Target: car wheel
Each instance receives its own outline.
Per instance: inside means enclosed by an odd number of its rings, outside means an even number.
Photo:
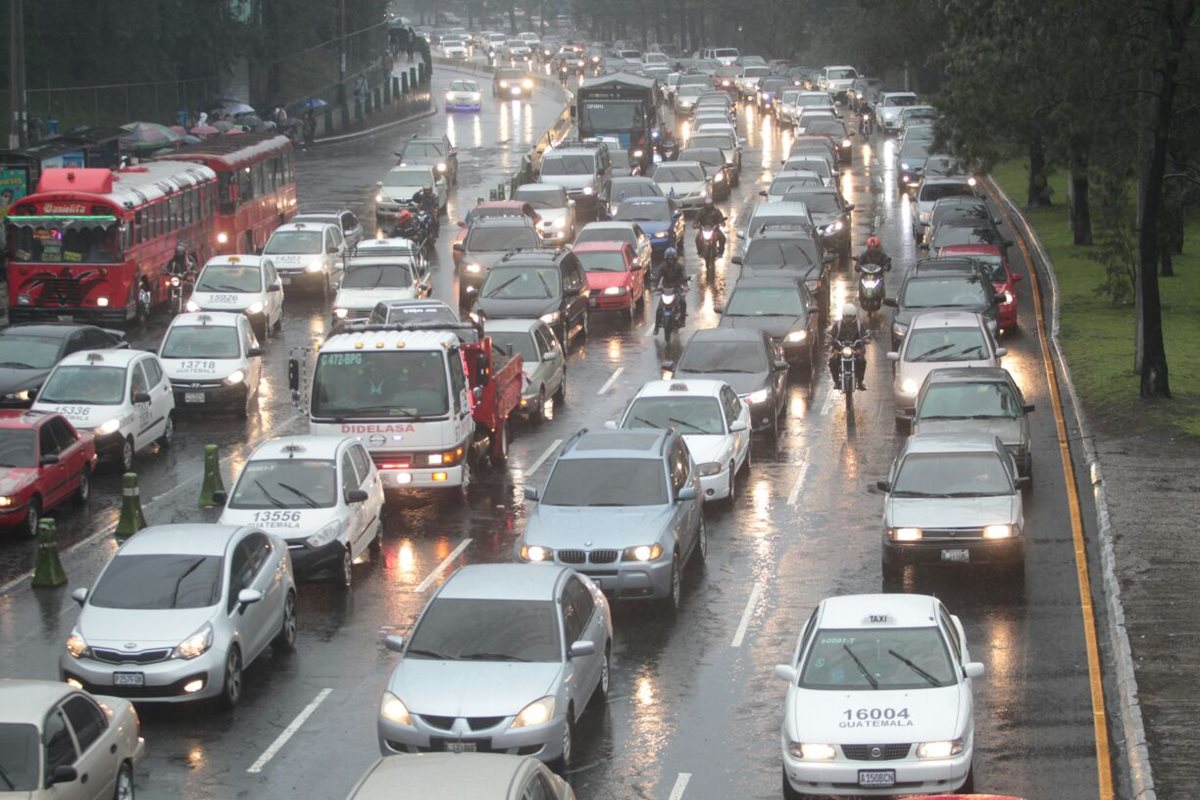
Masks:
[[[262,321],[253,323],[251,326],[256,338],[261,342],[266,342],[269,337],[269,326],[265,314]]]
[[[236,415],[239,420],[244,420],[248,418],[253,397],[248,387],[247,388],[245,398],[235,409]]]
[[[611,680],[611,643],[606,643],[603,652],[600,677],[596,686],[595,695],[602,702],[606,702],[609,695],[610,684]]]
[[[289,652],[295,649],[297,636],[296,605],[296,597],[294,592],[289,591],[285,600],[284,612],[280,631],[272,643],[276,652]]]
[[[494,447],[490,456],[490,460],[491,466],[497,469],[503,469],[506,464],[508,459],[509,445],[508,433],[509,421],[505,420],[501,425],[497,435],[499,438],[499,448]]]
[[[27,506],[24,518],[21,524],[21,531],[24,536],[31,538],[35,537],[38,532],[38,527],[41,517],[41,499],[34,495]]]
[[[77,504],[82,505],[86,504],[90,497],[90,471],[86,466],[80,473],[78,486],[76,490],[75,497]]]
[[[703,565],[706,561],[708,544],[705,518],[701,510],[700,525],[697,534],[697,540],[693,555],[693,558],[697,566]]]
[[[589,336],[589,324],[590,314],[586,309],[582,316],[582,323],[581,330],[582,338],[587,339]]]
[[[472,462],[469,454],[464,457],[462,467],[462,482],[459,488],[459,497],[464,500],[468,499],[470,486],[473,478],[472,469]]]
[[[541,386],[535,401],[535,405],[530,415],[531,419],[536,423],[541,424],[545,419],[545,387]]]
[[[282,329],[282,309],[280,312],[273,326],[273,330],[277,335]]]
[[[564,367],[562,378],[558,387],[553,396],[556,403],[556,411],[557,409],[557,404],[565,404],[565,400],[567,388],[567,372]]]
[[[563,727],[562,740],[561,744],[562,752],[561,756],[554,762],[554,770],[560,774],[565,774],[570,767],[572,762],[573,750],[574,723],[573,722],[573,708],[568,707]]]
[[[903,435],[907,435],[909,432],[910,424],[908,420],[897,416],[895,419],[894,425],[896,433]]]
[[[351,588],[353,581],[353,559],[349,545],[343,549],[341,562],[337,580],[339,587],[347,590]]]
[[[966,794],[974,793],[973,765],[972,765],[962,786],[958,790],[959,793]]]
[[[736,491],[735,487],[736,481],[736,472],[735,463],[731,461],[729,465],[728,492],[726,502],[729,508],[734,508],[736,501]]]
[[[123,473],[131,471],[133,466],[135,451],[132,436],[126,438],[122,445],[118,463],[119,467]]]
[[[166,419],[163,433],[156,441],[160,448],[164,449],[170,446],[173,440],[174,434],[174,418],[173,412],[168,414]]]
[[[135,792],[132,768],[128,762],[121,764],[120,768],[116,777],[113,800],[134,800],[135,796]]]
[[[670,614],[676,613],[680,606],[682,590],[682,577],[677,555],[673,558],[670,576],[670,586],[668,595],[662,601],[663,610]]]
[[[242,663],[240,651],[236,645],[229,650],[226,661],[224,672],[224,680],[220,697],[221,704],[227,709],[234,709],[239,703],[242,695],[243,681]]]

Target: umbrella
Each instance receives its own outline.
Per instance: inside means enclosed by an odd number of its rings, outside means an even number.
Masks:
[[[306,109],[317,109],[326,107],[328,103],[319,98],[311,97],[299,103],[299,107]]]
[[[190,134],[186,134],[182,140],[184,144],[196,144],[202,141],[201,137]]]
[[[217,127],[205,124],[196,126],[191,129],[190,133],[195,136],[205,136],[218,134],[222,131]]]
[[[121,126],[125,132],[119,138],[120,148],[128,150],[135,150],[156,149],[179,142],[183,137],[169,127],[156,123],[136,122]]]
[[[220,132],[226,132],[236,127],[233,122],[225,120],[219,120],[211,124],[213,128]]]
[[[218,100],[221,104],[222,110],[232,115],[237,115],[249,113],[254,113],[254,108],[243,101],[228,99]]]
[[[239,128],[235,127],[224,131],[224,135],[237,135],[242,134],[246,132]]]
[[[178,134],[182,137],[185,137],[186,131],[183,126],[179,125],[171,125],[170,130]]]

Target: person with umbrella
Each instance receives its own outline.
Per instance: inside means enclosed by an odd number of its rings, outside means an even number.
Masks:
[[[310,107],[305,112],[303,119],[303,136],[305,148],[312,146],[315,137],[316,127],[316,120],[314,108]]]

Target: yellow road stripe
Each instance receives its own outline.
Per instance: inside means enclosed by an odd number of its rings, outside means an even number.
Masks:
[[[989,187],[989,192],[1010,230],[1018,234],[1014,239],[1023,254],[1030,279],[1039,339],[1054,413],[1073,536],[1075,561],[1088,664],[1099,790],[1099,800],[1112,800],[1114,796],[1109,736],[1097,639],[1096,624],[1088,569],[1081,508],[1060,394],[1044,322],[1039,280],[1035,262],[1019,229],[1013,224],[1006,205],[997,201],[994,188]]]

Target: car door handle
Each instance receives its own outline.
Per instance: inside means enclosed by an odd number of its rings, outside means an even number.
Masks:
[[[83,773],[80,777],[80,784],[86,784],[89,779],[89,773]]]
[[[110,746],[110,751],[111,755],[116,753],[118,748],[116,744],[115,743],[111,745]]]

